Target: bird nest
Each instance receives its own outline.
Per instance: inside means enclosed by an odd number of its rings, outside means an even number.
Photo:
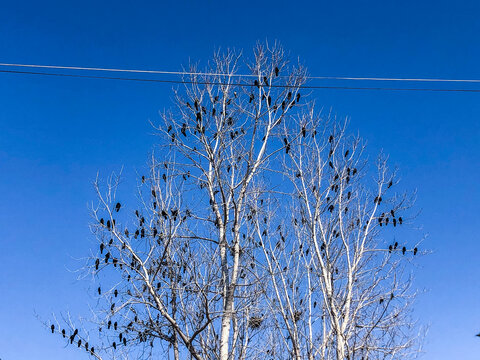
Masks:
[[[260,327],[263,321],[263,318],[259,316],[252,316],[249,320],[249,327],[252,329],[256,329]]]

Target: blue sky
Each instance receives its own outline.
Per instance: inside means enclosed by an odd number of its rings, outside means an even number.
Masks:
[[[207,61],[216,48],[234,47],[248,52],[257,40],[279,40],[293,57],[299,56],[312,75],[448,78],[480,78],[479,60],[480,6],[479,1],[251,1],[206,1],[125,2],[3,1],[0,13],[0,62],[152,69],[179,70],[191,60]],[[0,74],[0,262],[2,269],[0,280],[0,359],[82,359],[86,355],[64,347],[61,341],[44,330],[34,314],[46,318],[57,309],[84,312],[91,297],[88,282],[75,282],[76,274],[69,271],[78,267],[76,259],[86,255],[94,243],[88,229],[89,215],[87,205],[94,197],[92,182],[98,170],[104,176],[124,165],[127,178],[143,167],[155,141],[148,120],[158,120],[158,111],[171,105],[171,85]],[[320,106],[351,119],[350,130],[361,134],[368,141],[371,154],[383,149],[390,155],[391,163],[399,167],[403,188],[418,189],[417,209],[421,210],[417,222],[429,236],[423,245],[434,253],[422,259],[417,270],[417,288],[428,290],[419,297],[415,313],[420,323],[431,324],[424,346],[426,360],[479,359],[480,339],[473,336],[480,328],[480,310],[478,218],[480,162],[480,93],[452,93],[315,90],[312,95]]]

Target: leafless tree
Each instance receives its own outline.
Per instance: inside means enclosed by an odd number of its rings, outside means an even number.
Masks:
[[[408,310],[414,293],[410,289],[411,281],[406,266],[417,250],[402,243],[387,244],[383,236],[391,236],[392,229],[402,225],[411,200],[391,192],[396,182],[394,173],[389,173],[384,159],[380,158],[376,167],[378,175],[372,187],[361,140],[347,135],[344,123],[318,113],[300,92],[306,80],[306,69],[290,63],[280,46],[257,45],[252,61],[236,51],[216,52],[211,64],[201,74],[194,65],[187,71],[184,88],[175,90],[175,109],[161,113],[161,124],[156,127],[161,138],[160,147],[150,161],[150,172],[139,177],[138,194],[140,205],[136,210],[125,208],[117,194],[120,177],[113,174],[105,186],[95,181],[98,205],[92,208],[92,229],[100,245],[88,263],[87,272],[110,285],[97,287],[98,304],[94,308],[95,330],[77,330],[70,318],[55,322],[51,329],[97,358],[127,358],[133,354],[151,357],[158,353],[175,358],[210,359],[397,359],[415,355],[413,329]],[[247,72],[249,76],[237,76],[238,72]]]

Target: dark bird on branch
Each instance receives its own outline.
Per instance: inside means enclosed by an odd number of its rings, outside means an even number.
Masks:
[[[62,329],[62,335],[64,339],[66,335],[65,329]]]
[[[116,212],[120,212],[119,211],[121,207],[121,205],[118,201],[115,207]]]
[[[52,323],[51,328],[52,335],[54,333],[55,327]]]
[[[98,270],[99,266],[99,259],[97,258],[95,262],[95,269]]]
[[[399,217],[398,219],[400,226],[403,222],[403,221],[402,217]]]
[[[415,247],[413,253],[415,255],[416,255],[418,250],[417,247]]]
[[[279,72],[279,68],[277,67],[276,66],[274,70],[275,72],[275,76],[277,76],[278,78]]]
[[[125,236],[128,237],[129,237],[129,233],[128,229],[125,229]]]
[[[101,295],[101,287],[99,286],[97,290],[99,295]]]
[[[406,251],[406,247],[404,246],[402,249],[402,251],[403,255],[404,255]]]
[[[389,184],[388,182],[388,187],[386,188],[390,188],[393,184],[392,180],[390,180]]]
[[[254,93],[250,94],[249,101],[250,104],[254,99],[254,94],[252,94]]]

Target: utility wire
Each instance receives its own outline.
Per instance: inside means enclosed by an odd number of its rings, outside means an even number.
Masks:
[[[252,87],[257,85],[252,84],[240,83],[211,82],[203,81],[173,80],[154,79],[142,78],[130,78],[105,76],[87,75],[74,74],[54,73],[34,72],[30,71],[0,70],[0,73],[22,74],[31,75],[66,77],[82,78],[101,79],[115,80],[160,83],[183,84],[216,85],[226,85],[244,87]],[[312,89],[330,89],[353,90],[367,90],[390,91],[419,91],[442,92],[467,92],[480,93],[480,89],[456,89],[417,88],[406,88],[384,87],[362,87],[340,86],[336,86],[294,85],[267,85],[259,83],[260,87],[283,88]]]
[[[250,74],[232,74],[208,72],[167,71],[157,70],[120,69],[116,68],[81,67],[49,65],[25,64],[4,63],[0,63],[0,66],[49,69],[77,70],[88,71],[121,72],[130,73],[158,74],[173,75],[227,76],[236,77],[258,77],[258,75]],[[468,83],[480,83],[480,79],[453,79],[431,78],[400,78],[378,77],[352,77],[330,76],[305,76],[306,79],[319,80],[341,80],[364,81],[393,81],[416,82],[445,82]]]

